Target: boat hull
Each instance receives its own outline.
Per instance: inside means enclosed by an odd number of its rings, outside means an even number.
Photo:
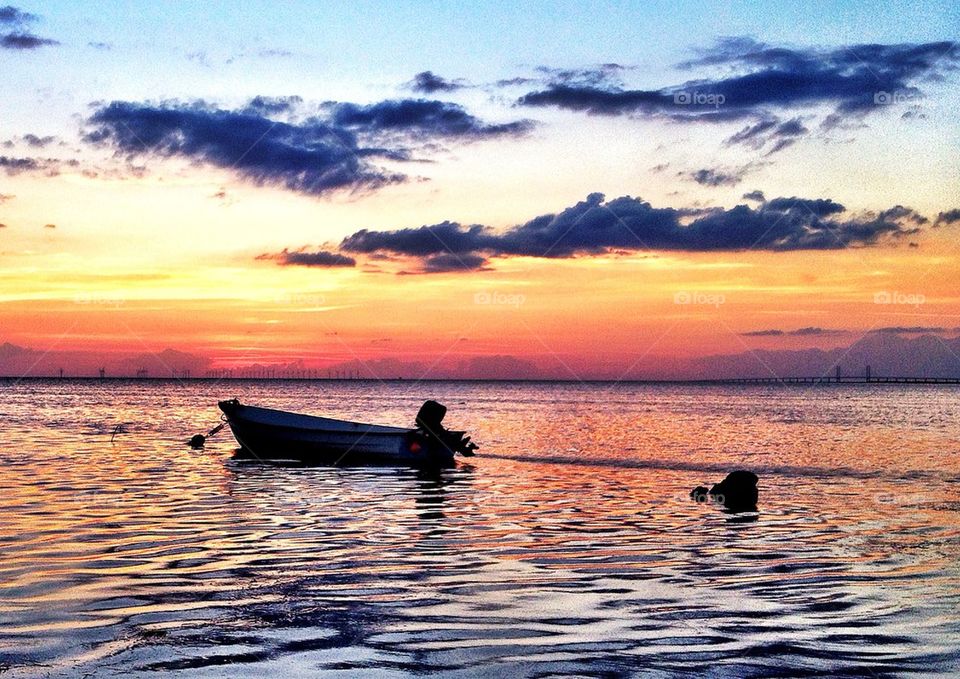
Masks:
[[[428,439],[416,430],[361,423],[304,415],[240,404],[236,401],[226,401],[219,404],[226,417],[229,426],[241,448],[239,456],[257,459],[292,459],[311,464],[334,465],[373,465],[448,466],[454,463],[453,452]]]

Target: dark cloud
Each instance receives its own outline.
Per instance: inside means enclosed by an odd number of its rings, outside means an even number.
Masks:
[[[960,209],[952,209],[946,211],[940,212],[937,217],[935,222],[935,226],[947,224],[947,225],[960,222]]]
[[[763,192],[759,190],[753,190],[742,195],[742,199],[749,200],[760,202],[765,202],[765,196]]]
[[[960,64],[960,43],[950,41],[888,45],[864,44],[824,49],[794,49],[771,46],[746,39],[727,39],[680,66],[687,68],[721,67],[724,75],[702,78],[655,90],[627,89],[601,81],[560,79],[540,90],[529,92],[517,101],[524,106],[548,106],[600,115],[629,115],[645,117],[664,117],[678,121],[720,121],[752,118],[759,121],[736,134],[730,143],[756,143],[773,141],[772,153],[781,149],[806,130],[797,118],[780,123],[772,111],[830,105],[838,119],[856,118],[920,94],[919,83],[942,77]]]
[[[385,100],[368,106],[349,103],[332,103],[328,105],[332,124],[364,134],[376,136],[383,133],[406,133],[414,138],[441,137],[478,138],[517,135],[529,132],[533,126],[532,121],[523,120],[500,124],[487,124],[468,113],[462,106],[448,102],[418,99]]]
[[[423,269],[424,273],[437,273],[461,271],[461,272],[482,270],[486,267],[487,261],[484,256],[468,253],[460,255],[445,253],[424,258]]]
[[[423,71],[415,75],[413,79],[408,85],[411,90],[427,94],[433,94],[437,92],[451,92],[465,88],[465,84],[458,80],[448,80],[430,71]]]
[[[680,174],[690,179],[701,185],[714,187],[723,186],[733,186],[740,183],[750,168],[747,167],[733,169],[707,168],[687,173]]]
[[[868,246],[912,232],[912,214],[898,209],[839,219],[845,208],[829,199],[775,198],[752,208],[742,204],[730,209],[714,208],[692,210],[656,207],[637,198],[624,197],[605,202],[603,195],[597,193],[557,214],[546,214],[502,232],[480,225],[465,226],[453,221],[393,231],[360,230],[341,241],[341,251],[360,254],[388,254],[428,259],[437,255],[476,256],[472,261],[481,266],[479,259],[510,255],[555,258],[646,250],[704,251],[729,251],[751,249],[774,251],[839,249]]]
[[[741,333],[741,336],[748,337],[782,337],[786,336],[797,337],[822,336],[836,336],[849,334],[849,331],[838,329],[826,329],[819,327],[805,327],[794,330],[768,329]]]
[[[99,107],[89,119],[85,142],[112,147],[129,160],[140,156],[181,157],[229,170],[256,185],[277,186],[309,195],[320,195],[339,190],[372,190],[407,179],[403,174],[386,170],[376,162],[410,160],[409,143],[425,143],[437,137],[479,139],[505,134],[518,134],[530,128],[526,121],[488,126],[458,105],[426,100],[396,100],[363,106],[330,101],[324,108],[326,115],[309,117],[296,122],[270,117],[290,113],[301,103],[298,97],[256,97],[240,110],[224,110],[201,101],[191,103],[169,102],[157,104],[116,101]]]
[[[780,151],[793,144],[797,138],[810,132],[798,117],[782,122],[772,116],[746,126],[726,140],[727,145],[743,145],[758,151],[765,151],[768,156]]]
[[[45,46],[53,46],[61,44],[57,41],[52,39],[43,38],[28,32],[16,32],[0,36],[0,48],[16,50],[27,50],[36,49]]]
[[[520,98],[517,103],[524,106],[554,107],[600,115],[620,115],[628,113],[661,113],[674,106],[672,96],[656,91],[634,90],[630,91],[586,85],[581,86],[564,84],[554,84],[543,90],[528,93]]]
[[[31,24],[39,20],[39,16],[23,11],[16,7],[7,5],[0,7],[0,25],[6,32],[0,36],[0,48],[15,50],[30,50],[45,46],[58,45],[58,41],[40,37],[32,33],[27,29],[27,25]]]
[[[7,5],[0,7],[0,24],[19,26],[37,21],[39,17],[33,14],[20,10],[19,8]]]
[[[447,221],[439,224],[389,231],[375,231],[363,229],[344,239],[340,246],[342,250],[359,253],[393,253],[421,257],[445,253],[464,254],[483,249],[487,239],[492,238],[490,229],[481,225],[463,226],[459,223]]]
[[[749,337],[777,337],[785,335],[785,331],[777,329],[769,329],[767,330],[760,330],[741,333],[742,336]]]
[[[576,86],[613,86],[621,84],[620,77],[623,71],[628,70],[625,66],[615,63],[606,63],[590,67],[575,69],[564,69],[541,66],[536,69],[551,85],[557,86],[561,85]],[[515,79],[509,84],[514,84],[521,79]]]
[[[355,259],[341,254],[324,250],[314,251],[289,251],[285,249],[281,252],[274,254],[266,254],[258,256],[257,260],[275,260],[280,266],[299,266],[324,268],[347,267],[354,267],[356,263]]]
[[[31,133],[23,135],[24,142],[31,147],[36,148],[43,148],[53,143],[57,138],[53,136],[45,136],[41,137]]]
[[[48,223],[44,225],[45,230],[46,229],[56,229],[57,227],[57,225],[52,223]]]
[[[499,87],[504,87],[528,85],[539,82],[537,78],[519,77],[515,77],[513,78],[497,80],[495,84]]]
[[[18,157],[0,156],[0,170],[4,171],[8,176],[11,176],[23,173],[41,173],[47,176],[54,176],[59,174],[61,165],[76,166],[79,164],[77,160],[71,160],[63,161],[52,158]]]
[[[124,102],[114,102],[97,110],[89,120],[92,129],[85,136],[86,141],[110,146],[129,158],[141,156],[183,157],[231,170],[257,185],[272,185],[311,195],[319,195],[340,189],[374,189],[403,180],[402,175],[387,172],[371,164],[368,158],[385,155],[377,150],[360,147],[353,134],[318,120],[310,120],[300,124],[280,122],[250,112],[221,110],[202,104],[169,104],[157,106]]]
[[[841,213],[845,211],[845,207],[831,199],[805,199],[797,197],[782,197],[772,199],[764,204],[765,209],[778,212],[801,211],[806,211],[817,217],[824,217]]]
[[[279,97],[269,96],[256,96],[248,102],[243,112],[247,112],[267,116],[280,114],[291,113],[299,106],[303,103],[302,98],[296,95]]]

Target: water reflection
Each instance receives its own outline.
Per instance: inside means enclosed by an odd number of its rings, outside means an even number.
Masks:
[[[181,672],[260,676],[301,674],[322,670],[372,674],[435,672],[510,676],[702,672],[706,666],[723,675],[890,674],[896,671],[926,672],[960,663],[960,575],[955,556],[960,540],[955,497],[960,463],[935,451],[956,432],[939,426],[945,395],[899,432],[907,442],[892,452],[872,433],[863,444],[847,434],[853,415],[878,407],[871,393],[811,406],[801,391],[775,405],[797,416],[779,423],[773,411],[758,415],[742,393],[614,393],[623,402],[611,419],[608,389],[471,386],[467,397],[442,399],[480,404],[456,415],[494,453],[453,469],[331,468],[266,465],[231,460],[232,446],[215,440],[201,454],[183,447],[184,432],[198,431],[196,403],[216,400],[202,385],[159,393],[134,384],[126,390],[86,395],[60,409],[42,389],[8,393],[0,405],[0,416],[13,423],[0,451],[5,492],[0,497],[0,658],[9,676],[40,671],[58,675]],[[734,513],[689,500],[690,487],[745,463],[762,472],[759,512]],[[395,401],[400,422],[404,393],[322,392],[259,386],[265,392],[239,395],[270,405],[315,410],[351,399],[362,408]],[[132,423],[110,444],[111,421]],[[821,422],[815,436],[802,425],[806,415]],[[100,427],[90,425],[90,412],[104,413]],[[711,451],[695,452],[710,431]],[[158,415],[150,405],[163,398],[168,406]],[[704,413],[688,417],[681,403]]]

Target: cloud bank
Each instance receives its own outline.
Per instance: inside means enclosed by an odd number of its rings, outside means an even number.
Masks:
[[[258,186],[275,186],[299,193],[317,196],[340,190],[373,190],[408,179],[404,173],[384,168],[383,161],[402,162],[412,160],[411,146],[438,139],[471,141],[525,133],[533,125],[526,120],[494,125],[482,122],[455,103],[425,100],[390,100],[368,105],[328,102],[323,113],[292,121],[289,116],[301,102],[298,97],[257,97],[238,110],[222,109],[204,102],[165,102],[157,104],[117,101],[99,106],[89,118],[85,142],[109,148],[130,160],[141,157],[182,158],[225,169]]]
[[[395,230],[360,230],[343,239],[338,249],[349,256],[364,255],[374,259],[411,258],[420,262],[418,273],[438,273],[489,269],[491,258],[514,256],[557,259],[642,251],[683,251],[692,252],[758,250],[777,252],[803,250],[835,250],[894,243],[905,236],[914,234],[930,221],[910,208],[897,206],[881,211],[849,214],[844,206],[832,200],[781,197],[765,200],[759,191],[749,195],[757,206],[739,205],[732,208],[686,208],[656,207],[641,199],[627,196],[608,201],[601,193],[590,194],[585,200],[554,214],[542,215],[503,231],[477,224],[467,225],[452,221]]]

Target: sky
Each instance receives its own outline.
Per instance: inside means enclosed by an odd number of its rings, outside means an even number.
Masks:
[[[951,2],[708,3],[675,1],[583,3],[405,2],[283,3],[35,2],[0,9],[0,373],[88,374],[100,364],[113,373],[129,372],[142,356],[192,356],[191,370],[347,370],[374,376],[547,377],[565,379],[689,376],[703,357],[746,353],[762,375],[771,370],[765,351],[834,350],[877,332],[934,336],[950,347],[960,325],[957,273],[960,260],[960,7]]]

